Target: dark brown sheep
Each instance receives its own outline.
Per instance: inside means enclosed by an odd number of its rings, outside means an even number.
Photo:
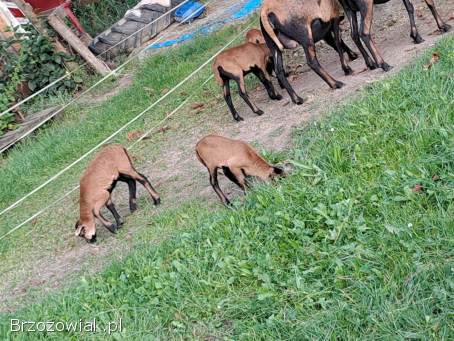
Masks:
[[[356,59],[357,55],[342,41],[339,24],[343,19],[340,6],[336,0],[264,0],[260,15],[260,21],[263,35],[274,59],[276,75],[289,94],[293,102],[297,104],[303,103],[303,99],[297,95],[285,77],[282,54],[283,48],[292,49],[299,45],[303,46],[309,66],[333,89],[343,87],[343,83],[334,79],[319,63],[316,56],[315,43],[320,40],[324,40],[338,52],[344,74],[351,74],[352,70],[347,64],[344,58],[344,51],[348,54],[351,60]]]

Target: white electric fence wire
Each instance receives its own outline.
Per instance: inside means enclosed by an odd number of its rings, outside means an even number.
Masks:
[[[87,65],[87,62],[85,62],[77,67],[77,68],[71,71],[66,73],[62,76],[28,97],[15,104],[9,108],[4,111],[0,113],[0,117],[5,115],[25,103],[26,103],[32,99],[65,79],[79,70],[83,67]],[[174,11],[179,7],[180,7],[190,0],[185,0],[185,1],[174,7],[143,27],[126,37],[116,44],[110,47],[106,50],[99,54],[99,56],[105,54],[121,44],[130,38],[141,32],[148,27],[165,16]],[[115,72],[116,70],[111,71]]]

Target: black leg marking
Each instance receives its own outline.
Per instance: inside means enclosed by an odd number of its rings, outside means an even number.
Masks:
[[[407,11],[409,17],[411,29],[410,36],[414,41],[415,45],[423,42],[424,41],[420,35],[419,34],[416,27],[414,15],[414,7],[412,3],[408,0],[403,0],[404,5]]]
[[[219,185],[217,177],[217,169],[216,167],[213,171],[209,171],[210,177],[210,183],[223,204],[228,205],[230,204],[230,202],[220,188]]]
[[[223,92],[224,98],[231,113],[235,121],[240,121],[244,120],[238,113],[235,108],[231,97],[230,84],[230,79],[223,77],[223,83],[224,81],[223,88]]]
[[[106,205],[107,209],[111,212],[115,219],[117,228],[119,228],[122,224],[123,226],[123,222],[115,206],[111,200],[110,199]]]
[[[281,94],[277,94],[275,89],[272,83],[269,79],[267,79],[264,73],[261,69],[257,68],[254,68],[252,72],[253,72],[264,86],[271,100],[281,100],[282,98]]]
[[[136,185],[136,181],[133,179],[129,179],[127,182],[129,189],[129,204],[131,213],[137,210],[137,206],[136,191],[137,193]]]
[[[351,9],[347,3],[345,3],[345,0],[342,0],[341,2],[348,19],[350,23],[351,29],[351,37],[354,42],[358,48],[364,59],[367,67],[371,70],[376,69],[377,65],[372,59],[366,50],[361,41],[359,34],[357,18],[357,13]]]
[[[345,61],[343,48],[342,43],[343,42],[339,41],[337,41],[337,37],[333,39],[333,35],[330,31],[324,38],[325,42],[335,50],[338,52],[340,59],[341,65],[343,70],[346,75],[351,75],[354,71],[347,65]],[[340,36],[339,35],[339,40],[340,40]]]
[[[231,181],[234,183],[244,191],[245,189],[243,185],[239,182],[237,178],[231,171],[229,167],[224,166],[222,167],[224,175]]]
[[[145,187],[149,186],[152,192],[157,193],[146,176],[138,172],[137,172],[141,178],[138,179],[139,183],[140,183]],[[159,205],[161,202],[161,201],[159,196],[152,195],[150,192],[150,196],[151,195],[155,205]]]

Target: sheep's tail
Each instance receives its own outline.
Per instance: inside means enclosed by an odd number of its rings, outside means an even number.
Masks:
[[[213,63],[212,68],[216,81],[219,85],[223,85],[223,80],[220,74],[220,67],[221,67],[217,61],[217,60]]]
[[[282,44],[275,33],[274,30],[269,21],[269,13],[268,8],[264,7],[262,7],[260,15],[260,21],[262,29],[276,45],[281,52],[284,48]]]

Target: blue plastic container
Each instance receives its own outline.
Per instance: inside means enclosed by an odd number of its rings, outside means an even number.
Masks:
[[[190,22],[199,17],[205,12],[205,7],[202,3],[195,1],[189,1],[177,9],[174,13],[174,17],[176,21],[180,22],[184,21],[185,22]]]

